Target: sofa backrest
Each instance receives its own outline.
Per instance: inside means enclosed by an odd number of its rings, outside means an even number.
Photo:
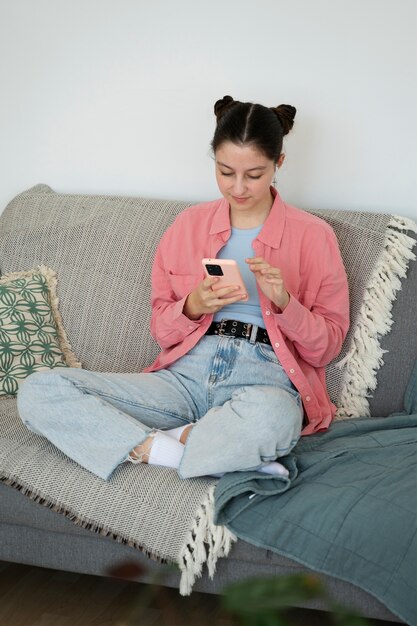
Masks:
[[[149,333],[150,312],[151,268],[155,250],[162,234],[180,212],[192,203],[121,197],[57,194],[47,185],[39,185],[13,199],[0,217],[0,274],[34,268],[41,263],[57,271],[60,309],[70,342],[77,357],[87,369],[114,372],[139,371],[152,362],[158,353],[158,347]],[[382,340],[390,351],[384,358],[386,364],[378,371],[377,388],[370,403],[372,415],[383,415],[403,409],[402,399],[417,351],[416,319],[413,315],[417,294],[416,263],[412,262],[402,290],[398,292],[394,308],[394,323],[390,333]],[[359,251],[352,256],[352,233],[360,233],[363,243],[369,238],[382,239],[390,216],[331,210],[313,212],[330,222],[336,232],[353,288],[351,292],[352,316],[357,317],[362,299],[364,286],[356,259],[360,251],[360,242],[356,241]],[[328,371],[332,399],[337,403],[341,371],[333,364]]]
[[[187,203],[101,196],[81,196],[58,194],[45,185],[39,185],[14,198],[0,217],[0,273],[35,267],[41,263],[57,271],[59,306],[65,328],[74,351],[84,368],[92,370],[122,372],[137,371],[150,364],[159,351],[149,332],[150,316],[151,267],[154,252],[161,235]]]

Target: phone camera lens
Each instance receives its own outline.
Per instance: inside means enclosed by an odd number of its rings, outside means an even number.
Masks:
[[[206,266],[208,274],[211,276],[222,276],[223,272],[221,266],[216,264],[207,264]]]

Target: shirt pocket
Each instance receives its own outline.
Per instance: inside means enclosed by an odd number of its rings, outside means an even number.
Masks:
[[[190,294],[197,286],[202,279],[201,277],[193,274],[170,274],[169,277],[171,287],[173,292],[178,300],[179,300]]]

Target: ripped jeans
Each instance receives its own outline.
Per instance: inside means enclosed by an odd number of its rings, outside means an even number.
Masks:
[[[165,430],[188,424],[195,424],[188,438],[178,472],[182,479],[225,472],[257,469],[264,463],[285,455],[294,447],[301,434],[303,411],[300,396],[287,376],[270,346],[237,338],[214,336],[203,337],[192,350],[166,369],[150,373],[100,373],[74,368],[59,368],[32,374],[21,385],[18,394],[18,408],[22,420],[31,431],[44,436],[74,461],[101,478],[108,479],[116,467],[126,460],[130,451],[157,430]]]

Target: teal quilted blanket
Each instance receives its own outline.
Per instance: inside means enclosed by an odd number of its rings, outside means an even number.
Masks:
[[[216,489],[216,523],[225,525],[240,538],[293,559],[313,569],[355,584],[376,597],[395,614],[411,626],[417,626],[417,410],[409,396],[407,405],[414,412],[383,418],[362,418],[333,423],[328,431],[301,439],[291,455],[281,460],[290,471],[289,479],[277,478],[253,472],[226,474],[219,482]]]

